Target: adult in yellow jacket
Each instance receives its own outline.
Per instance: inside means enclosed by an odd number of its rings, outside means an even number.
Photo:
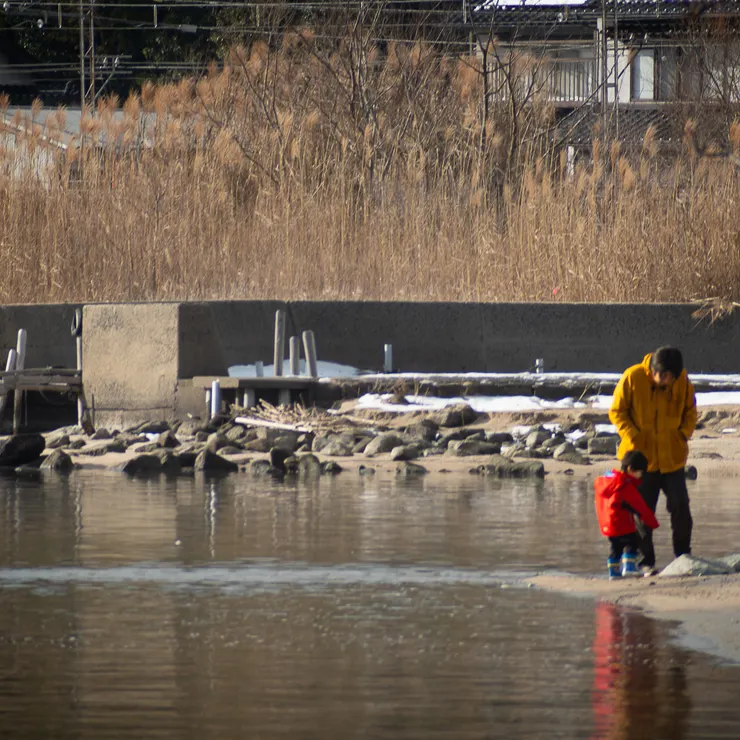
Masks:
[[[671,519],[673,546],[675,557],[691,552],[692,519],[685,475],[689,439],[695,429],[697,417],[694,389],[684,368],[681,352],[676,347],[661,347],[653,353],[646,355],[641,364],[630,367],[623,374],[615,390],[609,415],[621,438],[618,454],[620,460],[629,450],[638,449],[648,458],[648,472],[644,474],[639,489],[648,506],[655,512],[661,489],[664,494]],[[641,536],[643,559],[640,563],[646,575],[654,574],[656,561],[651,529],[638,527]]]

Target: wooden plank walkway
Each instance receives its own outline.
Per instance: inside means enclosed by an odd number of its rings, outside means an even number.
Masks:
[[[81,370],[62,368],[29,368],[17,371],[8,371],[0,372],[0,395],[6,395],[10,390],[57,392],[65,393],[66,392],[79,393],[82,388]]]

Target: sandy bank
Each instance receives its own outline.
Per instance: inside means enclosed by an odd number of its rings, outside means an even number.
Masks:
[[[537,576],[529,581],[534,587],[574,595],[587,595],[628,608],[636,608],[655,618],[679,622],[678,635],[687,646],[707,652],[733,662],[740,663],[740,574],[723,576],[675,578],[641,578],[610,581],[603,577],[545,575]]]

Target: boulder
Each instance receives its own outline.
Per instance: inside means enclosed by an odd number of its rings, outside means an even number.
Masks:
[[[390,433],[384,433],[377,436],[369,443],[365,449],[364,454],[368,457],[389,452],[396,447],[402,446],[403,442],[398,435]]]
[[[75,450],[79,450],[83,448],[87,445],[86,441],[83,439],[78,439],[74,440],[71,440],[67,446],[68,449]]]
[[[47,456],[41,464],[40,468],[44,470],[50,470],[58,472],[69,472],[75,467],[74,463],[69,455],[61,449],[55,449],[52,453]]]
[[[576,449],[581,450],[587,450],[589,442],[596,437],[595,432],[588,432],[576,440],[575,445]]]
[[[46,449],[56,449],[65,447],[70,444],[70,436],[66,433],[55,432],[46,437]]]
[[[273,447],[278,447],[287,450],[293,454],[298,449],[299,445],[298,438],[299,440],[299,434],[288,431],[274,438]]]
[[[162,471],[169,475],[177,475],[180,473],[183,466],[180,456],[169,448],[161,448],[151,453],[160,459],[162,468]]]
[[[371,435],[366,437],[361,437],[355,444],[352,449],[353,454],[363,454],[373,438]]]
[[[406,428],[405,433],[410,440],[414,440],[416,439],[430,442],[434,440],[438,432],[440,426],[432,419],[424,419],[417,423],[410,425]]]
[[[179,461],[182,467],[193,467],[198,456],[204,449],[202,445],[191,445],[193,446],[179,448],[176,454]]]
[[[391,450],[390,456],[393,461],[411,460],[416,459],[421,456],[424,448],[417,444],[410,444],[408,445],[403,445],[396,447]]]
[[[548,450],[553,450],[559,447],[567,441],[563,434],[560,433],[547,439],[541,444],[541,448]]]
[[[120,471],[133,476],[139,475],[157,474],[162,472],[162,462],[159,457],[151,454],[140,454],[131,458],[116,468]]]
[[[194,470],[200,472],[234,472],[238,471],[238,465],[235,463],[224,458],[208,449],[204,449],[198,455],[193,466]]]
[[[722,563],[726,565],[729,569],[735,572],[740,572],[740,553],[736,553],[716,559],[717,561]]]
[[[563,442],[554,449],[552,455],[554,459],[559,459],[562,457],[576,452],[575,447],[569,442]]]
[[[469,456],[498,454],[501,450],[501,443],[492,443],[475,439],[470,438],[463,440],[450,441],[445,454],[455,456]]]
[[[574,465],[591,465],[591,461],[585,456],[576,450],[571,452],[566,452],[562,454],[557,458],[559,462],[562,462]]]
[[[177,426],[176,432],[179,437],[193,437],[198,431],[202,431],[204,427],[204,422],[198,419],[186,419]]]
[[[137,444],[146,443],[150,442],[149,438],[145,435],[134,435],[127,433],[122,433],[116,436],[116,440],[123,442],[127,447],[127,448]]]
[[[108,441],[86,446],[79,454],[89,456],[101,456],[110,453],[125,453],[127,448],[124,442],[115,438],[114,440]]]
[[[246,429],[242,426],[238,425],[234,425],[226,431],[225,430],[224,435],[229,442],[240,442],[245,439],[246,433]]]
[[[137,444],[136,449],[136,454],[145,454],[152,453],[159,450],[164,449],[156,442],[148,442],[144,444]]]
[[[127,429],[126,431],[133,434],[160,434],[166,431],[170,428],[169,423],[164,421],[149,421]]]
[[[545,474],[543,463],[537,461],[525,462],[516,462],[508,458],[501,455],[492,455],[485,466],[481,466],[480,472],[488,476],[503,478],[525,478],[530,477],[543,478]]]
[[[421,465],[410,462],[398,462],[396,468],[395,473],[397,477],[410,478],[423,476],[429,471]]]
[[[547,430],[534,430],[527,435],[525,442],[525,446],[529,448],[535,448],[540,446],[552,436]]]
[[[243,444],[244,451],[266,453],[271,449],[272,443],[270,439],[262,437],[259,437]]]
[[[731,567],[722,561],[716,560],[712,560],[696,557],[692,555],[684,554],[674,560],[659,573],[659,576],[664,577],[693,576],[704,576],[728,574],[734,570]]]
[[[157,441],[157,445],[162,448],[166,448],[171,449],[180,446],[180,442],[176,436],[175,433],[170,430],[167,430],[159,435]]]
[[[353,455],[353,443],[349,444],[347,440],[340,435],[333,435],[331,439],[325,444],[321,446],[321,453],[328,456],[348,457]]]
[[[227,446],[222,448],[219,451],[220,454],[226,456],[231,456],[240,454],[244,451],[237,447],[230,445]]]
[[[505,457],[511,458],[515,457],[521,453],[526,449],[521,442],[517,442],[502,449],[501,454]]]
[[[90,437],[91,440],[110,440],[113,436],[109,430],[105,428],[98,428]]]
[[[229,441],[224,435],[219,432],[214,432],[209,435],[206,441],[206,447],[211,453],[216,453],[221,449],[230,445]]]
[[[506,443],[510,443],[514,441],[512,434],[508,432],[490,432],[485,434],[485,441],[492,443],[497,443],[501,444]]]
[[[335,475],[343,472],[343,468],[339,464],[334,461],[328,461],[321,463],[321,468],[322,474],[329,475]]]
[[[297,461],[296,472],[299,479],[304,480],[312,480],[318,478],[322,473],[320,460],[314,455],[309,453],[300,456]]]
[[[604,436],[597,436],[588,440],[586,449],[589,455],[597,454],[615,456],[620,442],[620,437],[617,435],[608,435]]]
[[[0,441],[0,467],[16,467],[27,464],[39,459],[46,446],[46,442],[44,438],[41,434],[17,434]]]
[[[258,459],[252,461],[247,468],[248,472],[257,477],[259,477],[271,475],[271,471],[273,470],[272,466],[268,460],[262,459]]]
[[[480,415],[467,404],[458,404],[447,408],[438,413],[433,420],[441,427],[452,428],[466,426],[476,421]]]
[[[519,448],[514,452],[513,457],[517,458],[532,459],[547,459],[552,457],[552,450],[540,448],[530,448],[526,447],[524,448]]]

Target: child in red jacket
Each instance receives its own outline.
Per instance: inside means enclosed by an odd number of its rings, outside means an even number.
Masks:
[[[638,515],[645,525],[651,529],[656,529],[659,525],[654,514],[647,505],[639,492],[637,487],[643,474],[647,470],[648,462],[643,453],[634,450],[624,454],[621,470],[614,470],[595,480],[595,502],[597,516],[602,534],[609,538],[611,547],[607,562],[610,579],[625,576],[639,576],[636,560],[640,539],[636,529],[634,515]]]

